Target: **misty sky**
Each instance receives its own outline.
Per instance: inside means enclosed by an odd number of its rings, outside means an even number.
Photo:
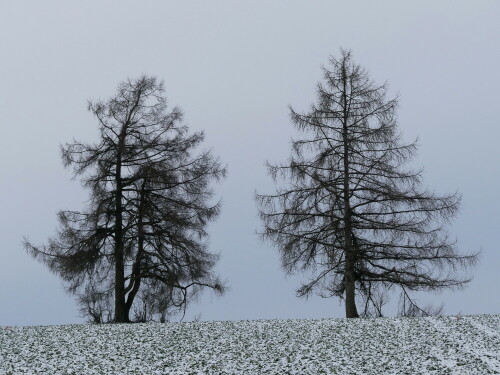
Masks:
[[[500,203],[500,113],[500,2],[496,1],[262,1],[22,1],[0,1],[0,325],[26,325],[83,322],[72,296],[65,293],[61,281],[41,264],[28,257],[22,246],[23,235],[39,245],[56,232],[58,209],[82,209],[87,194],[62,165],[58,146],[73,139],[92,141],[97,139],[97,122],[86,109],[87,100],[111,97],[120,81],[147,73],[164,80],[169,104],[181,106],[191,130],[206,130],[206,145],[228,165],[229,177],[215,188],[224,201],[220,219],[209,227],[211,250],[222,255],[216,271],[229,283],[230,291],[221,298],[208,292],[189,308],[186,319],[219,320],[343,317],[344,309],[338,300],[315,297],[305,300],[294,297],[302,277],[285,277],[280,267],[278,251],[255,235],[260,226],[253,197],[255,191],[271,194],[273,186],[264,166],[265,160],[282,161],[288,157],[293,133],[287,106],[306,111],[315,98],[315,85],[321,78],[321,66],[342,47],[353,51],[355,61],[367,68],[375,82],[388,81],[393,95],[400,93],[399,123],[407,141],[419,137],[419,153],[414,165],[424,167],[425,183],[440,193],[460,191],[463,195],[461,212],[449,229],[465,251],[483,250],[481,261],[474,271],[474,279],[464,291],[417,295],[420,303],[444,303],[446,314],[500,313],[500,252],[498,243]],[[394,304],[386,312],[394,315]]]

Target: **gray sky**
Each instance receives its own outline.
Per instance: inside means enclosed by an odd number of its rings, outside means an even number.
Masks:
[[[500,73],[500,2],[496,1],[284,1],[80,1],[0,1],[0,302],[0,325],[25,325],[81,322],[73,297],[65,293],[59,279],[27,255],[21,245],[23,235],[41,244],[57,229],[56,212],[60,209],[82,209],[86,194],[60,162],[59,144],[75,139],[93,141],[97,136],[97,123],[86,109],[86,100],[111,97],[122,79],[146,73],[164,79],[169,102],[184,109],[186,123],[194,130],[206,130],[206,144],[229,166],[229,176],[217,189],[225,204],[219,220],[210,227],[212,249],[223,256],[216,270],[229,281],[230,291],[220,298],[207,293],[188,309],[188,320],[200,314],[203,320],[343,317],[344,311],[338,300],[315,297],[305,301],[294,296],[301,277],[285,277],[280,268],[278,253],[270,244],[261,242],[255,232],[260,227],[253,198],[254,191],[272,193],[273,185],[263,165],[266,159],[279,162],[289,156],[289,143],[293,133],[288,117],[288,103],[298,110],[306,110],[314,99],[315,84],[321,77],[320,66],[341,47],[352,49],[356,61],[367,68],[377,82],[388,81],[393,93],[401,93],[399,120],[407,141],[419,136],[420,152],[415,164],[424,166],[426,183],[440,192],[460,191],[463,196],[461,213],[450,229],[465,250],[483,250],[481,264],[474,270],[474,280],[465,291],[420,295],[419,302],[444,302],[446,314],[500,313],[499,273],[500,255],[497,238],[499,229],[500,141],[499,101]]]

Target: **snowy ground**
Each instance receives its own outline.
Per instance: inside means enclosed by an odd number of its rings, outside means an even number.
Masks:
[[[391,318],[348,320],[336,319],[314,320],[284,320],[117,325],[86,325],[27,327],[0,327],[0,374],[236,374],[349,374],[378,375],[401,374],[481,374],[500,374],[500,315],[486,316],[422,318]]]

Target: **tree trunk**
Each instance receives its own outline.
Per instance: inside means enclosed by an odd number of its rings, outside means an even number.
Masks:
[[[134,281],[134,285],[127,298],[127,300],[125,304],[124,315],[125,322],[130,322],[130,311],[134,301],[136,295],[139,289],[141,281],[140,277],[136,277],[138,278]]]
[[[346,257],[345,274],[344,272],[345,282],[345,300],[346,318],[358,318],[359,316],[356,306],[355,299],[355,283],[354,266],[354,262],[351,255]]]
[[[125,127],[124,127],[120,136],[118,148],[115,181],[115,246],[114,250],[115,270],[115,323],[125,323],[125,300],[124,285],[125,281],[124,268],[124,255],[123,232],[123,219],[122,196],[122,192],[121,163],[122,165],[121,155],[123,147],[125,135]]]
[[[115,322],[120,323],[127,322],[126,312],[125,291],[124,249],[123,236],[123,209],[122,205],[123,183],[121,174],[122,164],[122,157],[128,128],[130,124],[133,115],[139,103],[141,96],[141,90],[138,91],[135,103],[128,113],[127,118],[123,123],[119,137],[117,148],[116,170],[115,181],[116,188],[115,197],[115,221],[115,252],[114,256],[115,260]]]
[[[136,260],[134,263],[132,271],[130,283],[128,289],[130,290],[126,299],[126,302],[124,302],[124,318],[125,322],[130,322],[130,311],[137,293],[139,290],[141,282],[141,278],[140,271],[141,273],[140,264],[142,255],[143,245],[142,223],[141,222],[139,233],[140,231],[139,244],[139,249]]]
[[[131,277],[129,285],[126,289],[125,293],[128,292],[124,307],[125,309],[124,314],[124,318],[126,322],[130,322],[130,311],[137,293],[139,290],[141,282],[141,259],[143,254],[144,248],[144,225],[143,221],[144,199],[145,181],[144,181],[141,188],[141,195],[138,216],[138,250],[135,261],[132,268]]]
[[[343,93],[343,142],[344,150],[343,154],[344,182],[343,190],[344,210],[344,244],[345,266],[344,272],[345,288],[345,298],[346,318],[355,318],[359,317],[356,307],[355,300],[355,249],[352,245],[352,222],[350,202],[350,198],[349,171],[349,147],[350,141],[348,137],[348,124],[349,112],[347,100],[347,76],[344,64],[342,67]]]
[[[115,261],[115,322],[120,323],[125,322],[125,312],[124,289],[125,276],[124,275],[124,256],[123,241],[122,218],[121,195],[121,190],[117,185],[116,202],[116,206],[115,251],[114,257]]]

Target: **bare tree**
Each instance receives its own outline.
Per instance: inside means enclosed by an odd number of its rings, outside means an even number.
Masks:
[[[422,171],[413,171],[407,165],[416,152],[416,143],[404,144],[397,128],[396,115],[397,99],[387,99],[387,84],[377,85],[370,79],[366,70],[353,62],[351,52],[342,50],[339,59],[331,57],[329,67],[323,68],[324,81],[317,86],[317,101],[307,113],[299,113],[290,108],[292,122],[303,137],[292,142],[292,157],[284,164],[267,164],[269,172],[276,183],[280,183],[275,194],[256,196],[264,229],[261,235],[278,246],[284,270],[288,273],[308,272],[311,278],[298,289],[297,296],[307,296],[315,290],[324,297],[336,296],[345,299],[346,318],[359,317],[356,300],[363,305],[363,315],[380,315],[388,290],[397,286],[409,290],[438,290],[443,288],[460,287],[469,281],[469,277],[457,271],[465,270],[477,260],[477,254],[461,254],[447,235],[445,224],[458,212],[460,197],[457,193],[440,196],[422,186]]]
[[[130,312],[138,295],[137,306],[147,304],[151,314],[164,315],[157,306],[185,310],[188,300],[204,287],[223,293],[223,286],[212,270],[219,256],[208,251],[206,225],[217,217],[220,211],[220,203],[213,201],[212,181],[217,181],[225,176],[226,170],[209,151],[194,153],[205,137],[202,132],[189,134],[186,126],[181,125],[182,113],[178,108],[168,109],[163,85],[153,77],[143,76],[136,80],[127,80],[119,85],[117,95],[106,101],[89,102],[89,109],[99,122],[100,141],[96,144],[86,144],[75,141],[62,147],[62,156],[65,166],[73,166],[75,177],[81,177],[84,186],[90,190],[89,204],[84,211],[63,211],[59,212],[60,230],[45,246],[34,246],[26,241],[26,248],[34,257],[44,262],[66,282],[69,291],[78,295],[83,311],[94,321],[101,322],[106,314],[118,322],[130,322]]]

